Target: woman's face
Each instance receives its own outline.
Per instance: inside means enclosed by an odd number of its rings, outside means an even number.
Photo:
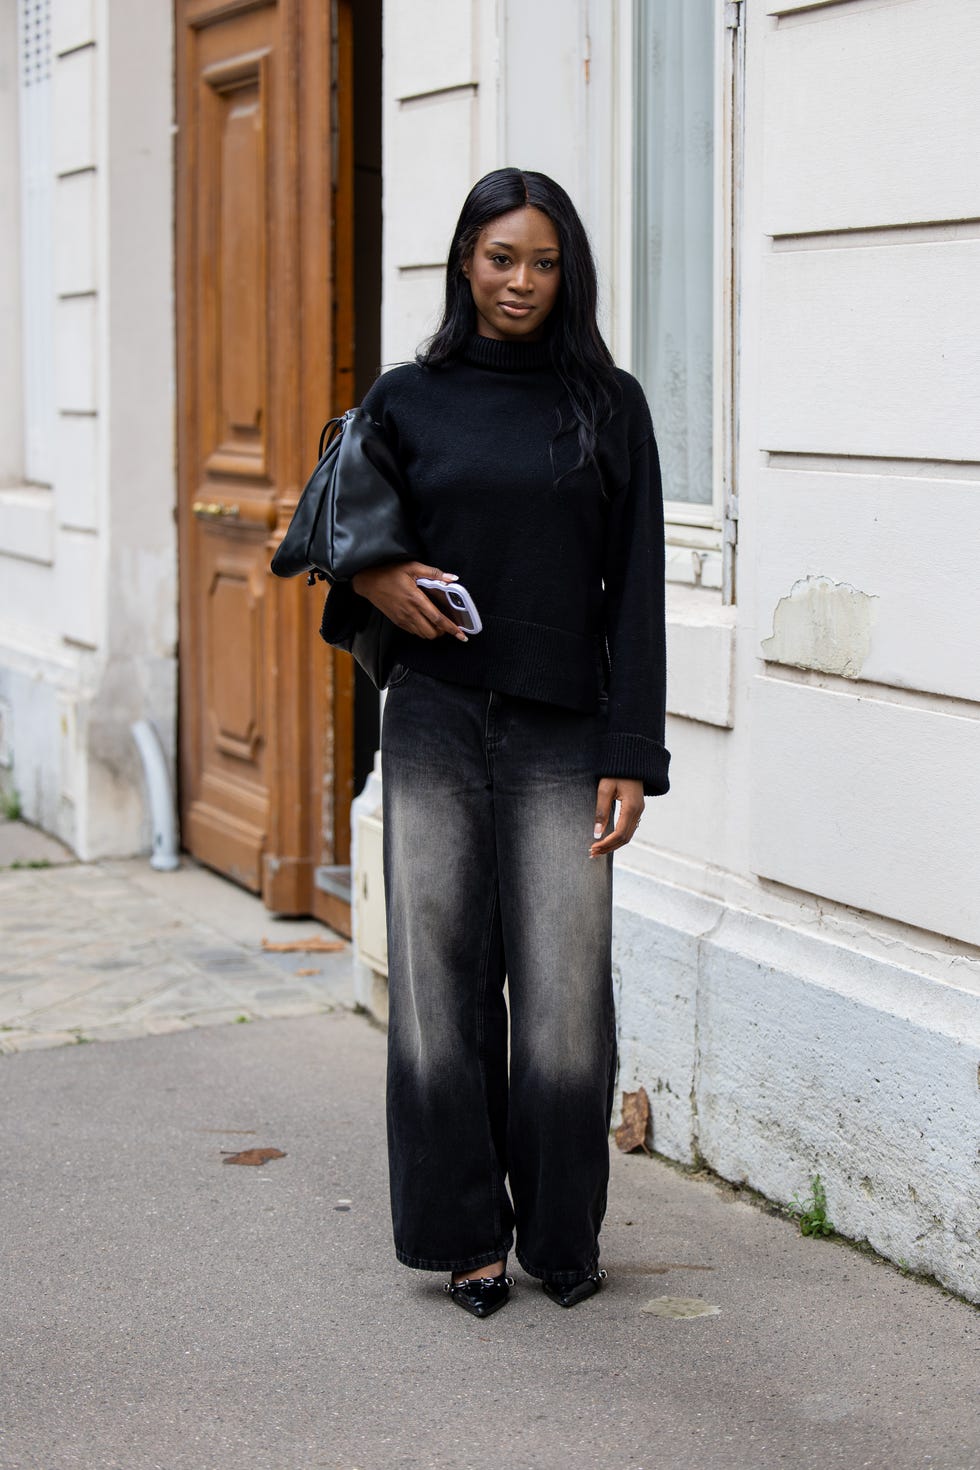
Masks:
[[[558,234],[547,214],[528,205],[498,217],[481,231],[472,253],[462,268],[470,285],[477,314],[478,334],[499,340],[537,341],[544,333],[545,324],[555,304],[562,279]]]

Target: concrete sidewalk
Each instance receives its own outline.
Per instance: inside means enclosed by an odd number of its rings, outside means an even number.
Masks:
[[[973,1308],[843,1244],[802,1238],[793,1224],[646,1157],[615,1155],[602,1257],[611,1275],[602,1295],[569,1312],[556,1308],[520,1270],[511,1304],[488,1322],[471,1319],[446,1299],[438,1276],[407,1271],[392,1260],[387,1205],[383,1110],[384,1037],[362,1018],[340,1010],[304,1018],[189,1029],[179,1034],[35,1051],[0,1059],[2,1234],[8,1276],[2,1291],[1,1470],[225,1470],[381,1470],[416,1467],[660,1470],[974,1470],[980,1462],[980,1319]],[[700,1298],[716,1314],[676,1320],[644,1309],[661,1297]],[[257,1168],[224,1166],[225,1151],[269,1144],[287,1155]]]
[[[0,1053],[181,1030],[200,1025],[315,1013],[354,1004],[349,946],[314,921],[277,919],[256,898],[188,859],[175,873],[155,872],[144,859],[83,865],[48,837],[20,823],[0,824]],[[307,939],[339,943],[336,953],[278,953],[265,950],[262,941],[299,943]]]
[[[398,1467],[660,1470],[976,1470],[980,1463],[980,1315],[971,1307],[839,1242],[811,1240],[722,1187],[641,1156],[614,1155],[603,1259],[611,1278],[599,1298],[562,1313],[521,1272],[511,1305],[487,1323],[468,1318],[441,1293],[442,1279],[398,1267],[390,1250],[384,1136],[384,1036],[351,1010],[350,953],[268,953],[261,942],[330,936],[314,922],[275,920],[256,899],[190,862],[177,874],[155,874],[144,861],[85,865],[36,846],[41,834],[0,827],[0,1037],[0,1232],[7,1277],[0,1287],[0,1470],[225,1470],[383,1470]],[[223,1166],[228,1151],[269,1144],[287,1155],[257,1168]],[[704,1316],[676,1318],[667,1298],[699,1299]]]

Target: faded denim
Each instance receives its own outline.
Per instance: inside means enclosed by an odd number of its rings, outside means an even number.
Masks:
[[[589,859],[597,785],[593,762],[603,717],[441,681],[398,665],[385,700],[382,745],[389,977],[387,1111],[391,1199],[396,1255],[407,1266],[434,1270],[469,1270],[504,1257],[515,1243],[519,1263],[533,1276],[571,1282],[594,1267],[606,1201],[609,1165],[608,1136],[617,1059],[611,969],[612,857]],[[510,1066],[505,982],[510,1007]]]

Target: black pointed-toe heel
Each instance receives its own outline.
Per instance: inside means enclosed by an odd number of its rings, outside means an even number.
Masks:
[[[484,1318],[492,1314],[504,1306],[508,1300],[514,1279],[504,1274],[494,1277],[474,1278],[457,1282],[451,1281],[445,1285],[444,1290],[456,1304],[477,1317]]]
[[[599,1291],[608,1273],[603,1269],[596,1269],[576,1282],[570,1283],[562,1283],[544,1280],[542,1286],[545,1293],[552,1300],[564,1308],[570,1308],[587,1299]]]

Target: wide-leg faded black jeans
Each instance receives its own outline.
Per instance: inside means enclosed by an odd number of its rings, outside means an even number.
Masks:
[[[594,757],[600,717],[449,683],[397,666],[386,697],[382,739],[385,869],[389,957],[387,1115],[392,1216],[397,1259],[420,1269],[467,1270],[497,1261],[513,1247],[526,1272],[558,1281],[572,1281],[595,1266],[608,1185],[608,1139],[616,1054],[611,968],[611,857],[590,859],[596,792]],[[506,975],[510,1015],[510,1057],[504,987]]]

